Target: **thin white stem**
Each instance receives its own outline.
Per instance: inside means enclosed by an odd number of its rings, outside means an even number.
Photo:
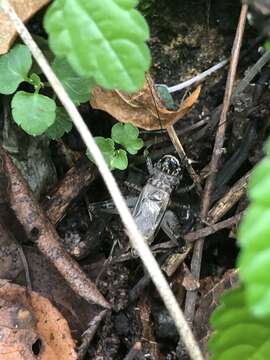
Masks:
[[[174,296],[151,251],[138,229],[113,176],[112,175],[103,157],[92,136],[74,104],[69,97],[61,83],[52,70],[49,64],[21,20],[20,20],[11,4],[6,0],[0,0],[0,6],[9,17],[13,23],[18,33],[29,49],[53,88],[59,99],[65,108],[80,134],[88,149],[91,153],[109,191],[129,235],[130,240],[133,246],[141,258],[160,294],[170,314],[174,320],[175,324],[191,358],[195,360],[203,360],[203,357],[194,337]]]
[[[227,63],[228,65],[228,60],[224,60],[219,63],[213,66],[205,71],[186,81],[176,85],[169,87],[168,86],[168,91],[171,93],[182,90],[198,82],[205,80],[205,78],[209,76],[213,73],[225,66]]]

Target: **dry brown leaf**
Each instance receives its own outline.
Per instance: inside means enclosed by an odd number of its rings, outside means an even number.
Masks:
[[[81,298],[68,286],[59,273],[54,267],[36,248],[32,247],[23,246],[23,251],[31,276],[31,282],[33,289],[41,295],[48,299],[61,313],[68,322],[70,329],[75,340],[80,340],[81,336],[88,327],[89,324],[100,311],[94,304],[92,305],[85,300]],[[8,232],[3,231],[0,221],[0,278],[8,280],[22,286],[26,286],[25,276],[25,272],[21,257],[17,245],[14,240],[8,238]],[[87,269],[84,269],[89,277],[94,281],[103,266],[105,259],[101,258],[99,263],[87,264]]]
[[[34,292],[27,292],[25,288],[9,283],[5,280],[1,280],[0,289],[0,330],[1,334],[0,345],[0,356],[1,360],[29,360],[33,359],[48,360],[73,360],[77,359],[74,341],[71,336],[70,330],[66,321],[55,307],[54,308],[48,300]]]
[[[18,15],[24,22],[31,18],[34,14],[51,1],[52,0],[11,0],[10,2],[14,8]],[[12,23],[6,15],[5,15],[3,11],[0,11],[0,55],[5,54],[9,50],[13,43],[16,37],[16,31]]]
[[[147,130],[160,130],[161,124],[164,129],[172,125],[185,116],[197,100],[200,93],[200,87],[197,87],[195,91],[187,98],[183,102],[177,110],[175,111],[168,110],[163,103],[157,91],[156,91],[153,79],[147,73],[144,88],[138,92],[133,94],[125,94],[122,92],[116,90],[110,91],[105,90],[97,86],[93,89],[90,101],[92,108],[99,109],[105,111],[110,114],[116,119],[121,122],[127,123],[127,122],[131,123],[135,126]]]

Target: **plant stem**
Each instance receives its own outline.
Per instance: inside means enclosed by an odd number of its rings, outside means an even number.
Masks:
[[[171,93],[179,91],[191,86],[192,85],[199,82],[203,81],[210,75],[223,67],[228,64],[228,60],[226,59],[215,65],[203,72],[188,80],[176,85],[169,87],[168,86],[168,91]]]

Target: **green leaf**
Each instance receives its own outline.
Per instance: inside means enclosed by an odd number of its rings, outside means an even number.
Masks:
[[[136,127],[129,123],[126,124],[118,123],[112,127],[111,136],[114,141],[119,144],[123,146],[130,154],[135,155],[144,145],[143,140],[139,138],[138,139],[139,134],[139,130]]]
[[[22,127],[25,132],[33,136],[40,135],[46,131],[55,121],[56,106],[55,101],[43,95],[36,93],[29,93],[21,91],[15,94],[12,100],[11,107],[12,105],[12,114],[15,121],[18,125]]]
[[[70,97],[76,105],[83,103],[89,100],[90,96],[91,89],[94,84],[94,79],[89,79],[83,78],[76,74],[76,73],[69,64],[64,58],[55,58],[52,64],[52,67],[56,74],[59,78],[68,93]]]
[[[52,49],[57,56],[67,58],[73,69],[83,77],[92,78],[100,85],[109,89],[115,88],[126,91],[135,91],[143,86],[145,73],[150,67],[150,55],[149,50],[145,42],[149,39],[149,30],[146,22],[140,13],[135,8],[137,0],[57,0],[51,5],[45,17],[45,27],[49,35],[49,42]]]
[[[158,91],[160,96],[164,103],[166,108],[169,110],[177,110],[178,106],[176,105],[172,96],[170,92],[169,91],[168,87],[166,85],[160,84],[161,85],[156,85],[156,87]]]
[[[38,92],[42,86],[42,83],[40,78],[38,74],[32,73],[34,74],[31,74],[28,80],[31,85],[34,86],[36,92]]]
[[[249,185],[249,194],[251,201],[256,202],[258,202],[262,205],[263,204],[270,207],[270,196],[269,192],[270,186],[270,176],[269,178],[270,170],[270,159],[268,158],[264,158],[256,168],[251,178]]]
[[[96,144],[97,144],[104,157],[106,162],[108,165],[110,169],[112,169],[111,162],[114,157],[115,153],[115,145],[113,140],[109,138],[99,137],[95,137]],[[86,154],[91,161],[94,162],[94,160],[92,156],[89,152],[88,149],[86,153]]]
[[[72,123],[67,113],[64,108],[60,107],[56,107],[56,117],[54,123],[47,129],[45,133],[50,139],[55,140],[60,139],[64,134],[69,132],[72,128]]]
[[[112,168],[115,168],[121,170],[125,170],[128,166],[128,160],[127,155],[125,150],[121,149],[117,150],[116,150],[113,158],[110,163]]]
[[[19,44],[10,50],[7,54],[0,56],[0,93],[5,94],[10,94],[14,93],[21,82],[27,80],[28,73],[32,65],[32,61],[31,54],[27,47]]]
[[[227,291],[222,297],[222,305],[216,309],[211,318],[211,324],[214,330],[209,343],[209,348],[212,355],[210,360],[230,360],[234,359],[265,360],[269,360],[270,348],[270,318],[256,318],[249,309],[245,300],[245,289],[242,287]]]
[[[247,304],[254,315],[262,317],[266,315],[270,315],[270,280],[269,276],[270,268],[270,183],[269,179],[270,167],[270,160],[267,156],[256,168],[251,178],[249,186],[249,194],[251,203],[247,210],[243,220],[240,226],[238,239],[240,240],[241,251],[238,260],[238,264],[240,268],[240,274],[246,288],[246,298]]]
[[[242,247],[238,262],[242,279],[246,285],[247,303],[256,316],[270,315],[270,281],[269,277],[270,265],[270,245],[269,241],[270,237],[270,208],[253,202],[252,204],[248,209],[244,219],[240,227],[239,236],[241,247]]]

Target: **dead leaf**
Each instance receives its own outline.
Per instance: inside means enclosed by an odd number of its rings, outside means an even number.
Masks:
[[[187,98],[183,102],[177,110],[175,111],[168,110],[163,103],[155,87],[154,82],[150,75],[147,73],[145,81],[144,88],[137,93],[127,94],[116,90],[110,91],[105,90],[97,86],[93,89],[90,101],[92,108],[99,109],[105,111],[121,122],[127,123],[127,122],[131,123],[135,126],[147,130],[158,130],[162,127],[164,129],[172,125],[185,116],[185,115],[191,108],[199,97],[200,91],[200,86]]]
[[[1,334],[0,343],[0,356],[1,360],[29,360],[33,359],[48,360],[72,360],[77,358],[75,350],[75,344],[70,332],[67,322],[58,311],[47,299],[34,292],[27,292],[25,288],[9,283],[5,280],[1,280],[0,289],[0,330]]]
[[[81,335],[88,327],[89,322],[99,313],[99,309],[94,305],[89,304],[88,302],[81,298],[70,288],[50,262],[33,247],[23,247],[24,253],[28,263],[30,274],[32,287],[41,295],[47,298],[58,309],[68,322],[70,328],[75,339],[79,340]],[[89,277],[94,281],[96,277],[96,273],[101,271],[104,260],[97,264],[98,263],[93,264],[93,269],[88,271]],[[20,276],[15,280],[17,284],[25,286],[25,278],[24,271],[22,271]]]
[[[10,2],[14,8],[16,12],[22,21],[26,22],[28,20],[38,11],[44,6],[50,2],[50,0],[11,0]],[[12,23],[9,19],[4,13],[3,11],[0,11],[0,55],[5,54],[11,47],[16,37],[17,33]]]

